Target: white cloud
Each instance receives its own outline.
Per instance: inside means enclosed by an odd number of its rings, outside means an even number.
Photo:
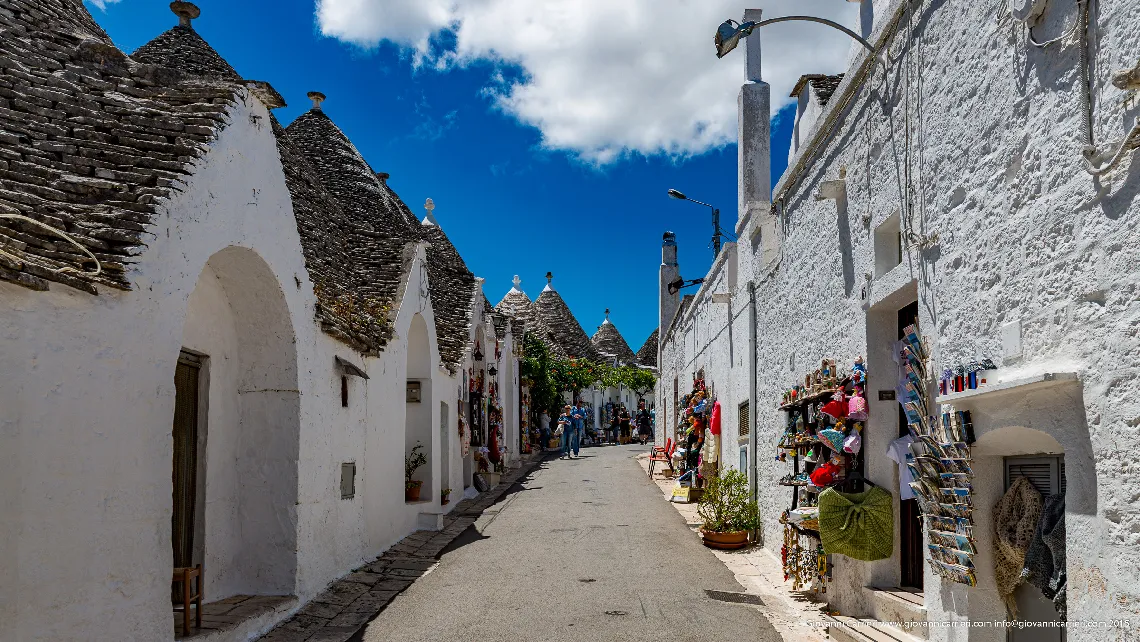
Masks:
[[[108,4],[113,4],[118,2],[121,0],[84,0],[98,8],[102,11],[105,11]]]
[[[743,79],[743,48],[718,61],[713,44],[714,29],[726,18],[741,19],[742,3],[726,0],[424,0],[317,0],[317,18],[322,34],[369,49],[386,40],[414,53],[414,62],[444,68],[483,60],[519,66],[523,76],[510,81],[497,74],[489,89],[499,107],[523,123],[541,130],[544,147],[568,151],[587,161],[604,165],[628,153],[694,155],[736,140],[736,96]],[[819,24],[780,23],[757,32],[764,42],[764,77],[772,86],[773,112],[788,101],[787,95],[801,74],[841,72],[853,42],[842,33]],[[795,14],[833,18],[854,29],[859,5],[838,0],[766,0],[765,17]],[[440,48],[439,34],[454,34],[450,48]]]

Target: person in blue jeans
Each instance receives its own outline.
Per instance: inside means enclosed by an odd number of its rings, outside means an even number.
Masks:
[[[571,450],[577,450],[578,442],[577,435],[577,431],[573,423],[572,414],[570,405],[566,405],[558,419],[558,425],[562,428],[561,445],[562,453],[559,459],[567,459],[572,458]]]
[[[582,406],[580,401],[577,401],[571,410],[571,417],[574,430],[573,449],[575,458],[579,455],[579,448],[584,437],[584,428],[586,412]]]

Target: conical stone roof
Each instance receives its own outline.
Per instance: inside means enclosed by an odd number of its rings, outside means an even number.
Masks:
[[[553,340],[571,357],[597,361],[601,359],[590,339],[559,294],[548,284],[535,302],[536,316],[549,327]]]
[[[189,76],[238,82],[243,79],[230,64],[190,26],[178,25],[158,36],[135,51],[130,57],[141,63],[161,66],[176,69]]]
[[[636,356],[614,324],[609,319],[609,312],[607,308],[605,320],[590,340],[592,344],[603,357],[615,358],[623,364],[636,364]]]
[[[519,288],[520,283],[516,277],[515,285],[500,301],[495,307],[496,310],[513,318],[512,327],[516,337],[520,337],[524,334],[531,334],[547,345],[555,357],[564,359],[570,357],[558,342],[550,328],[539,318],[534,303],[525,292]],[[521,330],[515,326],[514,321],[522,324]]]
[[[640,365],[657,368],[657,364],[659,328],[654,330],[641,347],[636,354],[637,361]]]

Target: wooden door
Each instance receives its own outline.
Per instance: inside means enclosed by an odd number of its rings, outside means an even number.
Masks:
[[[173,424],[173,460],[172,475],[173,497],[172,536],[174,567],[193,566],[194,534],[194,519],[196,502],[199,388],[201,362],[199,357],[185,352],[180,355],[176,368],[175,379],[175,408]]]

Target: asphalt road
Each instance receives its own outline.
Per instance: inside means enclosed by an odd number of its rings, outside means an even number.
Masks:
[[[729,603],[709,598],[705,590],[742,592],[733,576],[698,539],[633,460],[643,446],[606,446],[583,449],[579,460],[548,460],[522,481],[446,551],[438,565],[393,601],[362,633],[364,642],[451,641],[505,642],[540,641],[688,641],[777,642],[779,636],[753,605]]]

